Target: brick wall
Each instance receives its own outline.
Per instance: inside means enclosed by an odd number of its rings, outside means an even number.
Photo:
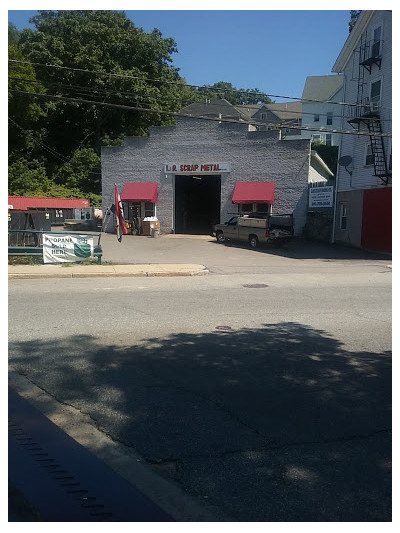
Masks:
[[[278,131],[249,132],[246,124],[228,124],[198,119],[178,118],[176,126],[152,128],[149,137],[134,137],[126,138],[124,147],[102,147],[102,176],[103,210],[113,203],[114,182],[121,192],[126,182],[144,181],[159,182],[159,202],[156,207],[162,233],[171,233],[173,226],[173,176],[163,174],[163,165],[171,162],[192,163],[226,162],[230,164],[230,173],[221,173],[221,223],[230,217],[229,213],[238,209],[231,202],[235,184],[239,181],[275,181],[275,202],[273,206],[273,213],[294,213],[295,221],[295,234],[300,235],[306,220],[309,163],[310,159],[310,140],[280,140]]]

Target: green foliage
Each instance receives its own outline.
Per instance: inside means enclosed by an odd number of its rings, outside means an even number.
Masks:
[[[223,98],[229,101],[233,105],[246,105],[264,103],[272,103],[271,99],[267,96],[263,96],[259,94],[260,92],[257,88],[253,89],[235,89],[231,83],[219,81],[211,86],[204,88],[199,88],[197,92],[197,96],[196,100],[203,100],[207,98],[211,99],[216,98]]]
[[[20,33],[20,32],[13,23],[9,23],[8,26],[8,44],[11,45],[17,46],[19,41]]]
[[[105,11],[78,11],[41,11],[32,20],[37,30],[26,29],[22,32],[20,40],[21,49],[32,62],[55,65],[63,68],[52,68],[36,66],[36,70],[50,93],[80,98],[138,107],[178,111],[180,107],[180,87],[161,84],[153,80],[173,82],[182,80],[170,65],[177,46],[172,38],[164,38],[157,29],[148,34],[133,24],[123,12]],[[94,105],[59,102],[52,114],[50,127],[58,127],[68,116],[68,128],[63,135],[58,134],[58,150],[62,147],[70,153],[81,147],[92,147],[100,154],[101,139],[107,135],[112,140],[119,137],[122,131],[126,135],[140,135],[149,130],[150,126],[165,124],[165,118],[160,115],[100,107]]]
[[[77,189],[72,189],[56,183],[47,176],[45,170],[38,161],[31,161],[21,160],[9,166],[8,185],[8,194],[15,196],[53,197],[64,198],[81,198],[84,194]]]
[[[23,63],[26,59],[16,45],[12,44],[8,46],[8,53],[9,59],[16,62],[9,62],[9,77],[8,81],[9,97],[9,155],[12,160],[18,160],[18,158],[32,151],[33,147],[32,135],[26,129],[38,124],[39,120],[46,115],[42,103],[37,100],[18,93],[11,92],[15,90],[27,92],[44,93],[45,89],[41,84],[37,82],[35,70],[30,64]]]
[[[349,30],[349,32],[350,34],[361,12],[360,10],[351,10],[350,13]]]
[[[75,151],[70,161],[62,165],[53,176],[56,183],[63,185],[69,188],[79,188],[83,193],[97,192],[101,192],[100,167],[100,158],[93,149],[89,148],[80,149]]]
[[[43,258],[39,256],[9,256],[8,259],[8,264],[11,265],[32,265],[43,264]]]

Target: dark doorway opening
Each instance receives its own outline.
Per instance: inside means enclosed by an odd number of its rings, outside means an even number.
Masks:
[[[190,176],[175,175],[175,233],[192,234],[211,234],[213,230],[213,225],[219,223],[220,219],[221,179],[220,175]]]

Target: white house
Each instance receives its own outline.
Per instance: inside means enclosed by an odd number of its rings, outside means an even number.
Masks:
[[[392,147],[391,142],[392,120],[392,13],[388,10],[374,11],[366,10],[361,12],[333,67],[333,71],[344,75],[343,100],[346,104],[342,106],[342,129],[350,131],[354,134],[342,134],[339,150],[339,165],[336,183],[337,188],[334,233],[334,241],[373,250],[387,252],[391,251],[392,213],[391,205],[392,201]]]
[[[302,126],[311,130],[302,129],[301,134],[301,138],[310,138],[314,141],[321,141],[328,145],[334,146],[338,146],[340,142],[340,134],[324,130],[339,130],[341,126],[341,106],[340,104],[343,100],[343,75],[316,76],[310,76],[306,78],[305,84],[302,96]]]

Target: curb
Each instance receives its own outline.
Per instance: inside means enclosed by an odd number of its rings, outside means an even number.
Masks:
[[[171,277],[194,276],[209,275],[209,270],[205,267],[198,269],[186,269],[182,268],[182,270],[176,269],[171,270],[165,269],[156,270],[148,269],[141,269],[139,265],[137,268],[130,271],[127,269],[120,271],[114,269],[101,271],[101,266],[97,271],[93,271],[70,272],[65,269],[54,272],[43,271],[31,272],[27,271],[23,272],[8,272],[8,279],[60,279],[83,278],[99,277],[103,278],[107,277]]]

